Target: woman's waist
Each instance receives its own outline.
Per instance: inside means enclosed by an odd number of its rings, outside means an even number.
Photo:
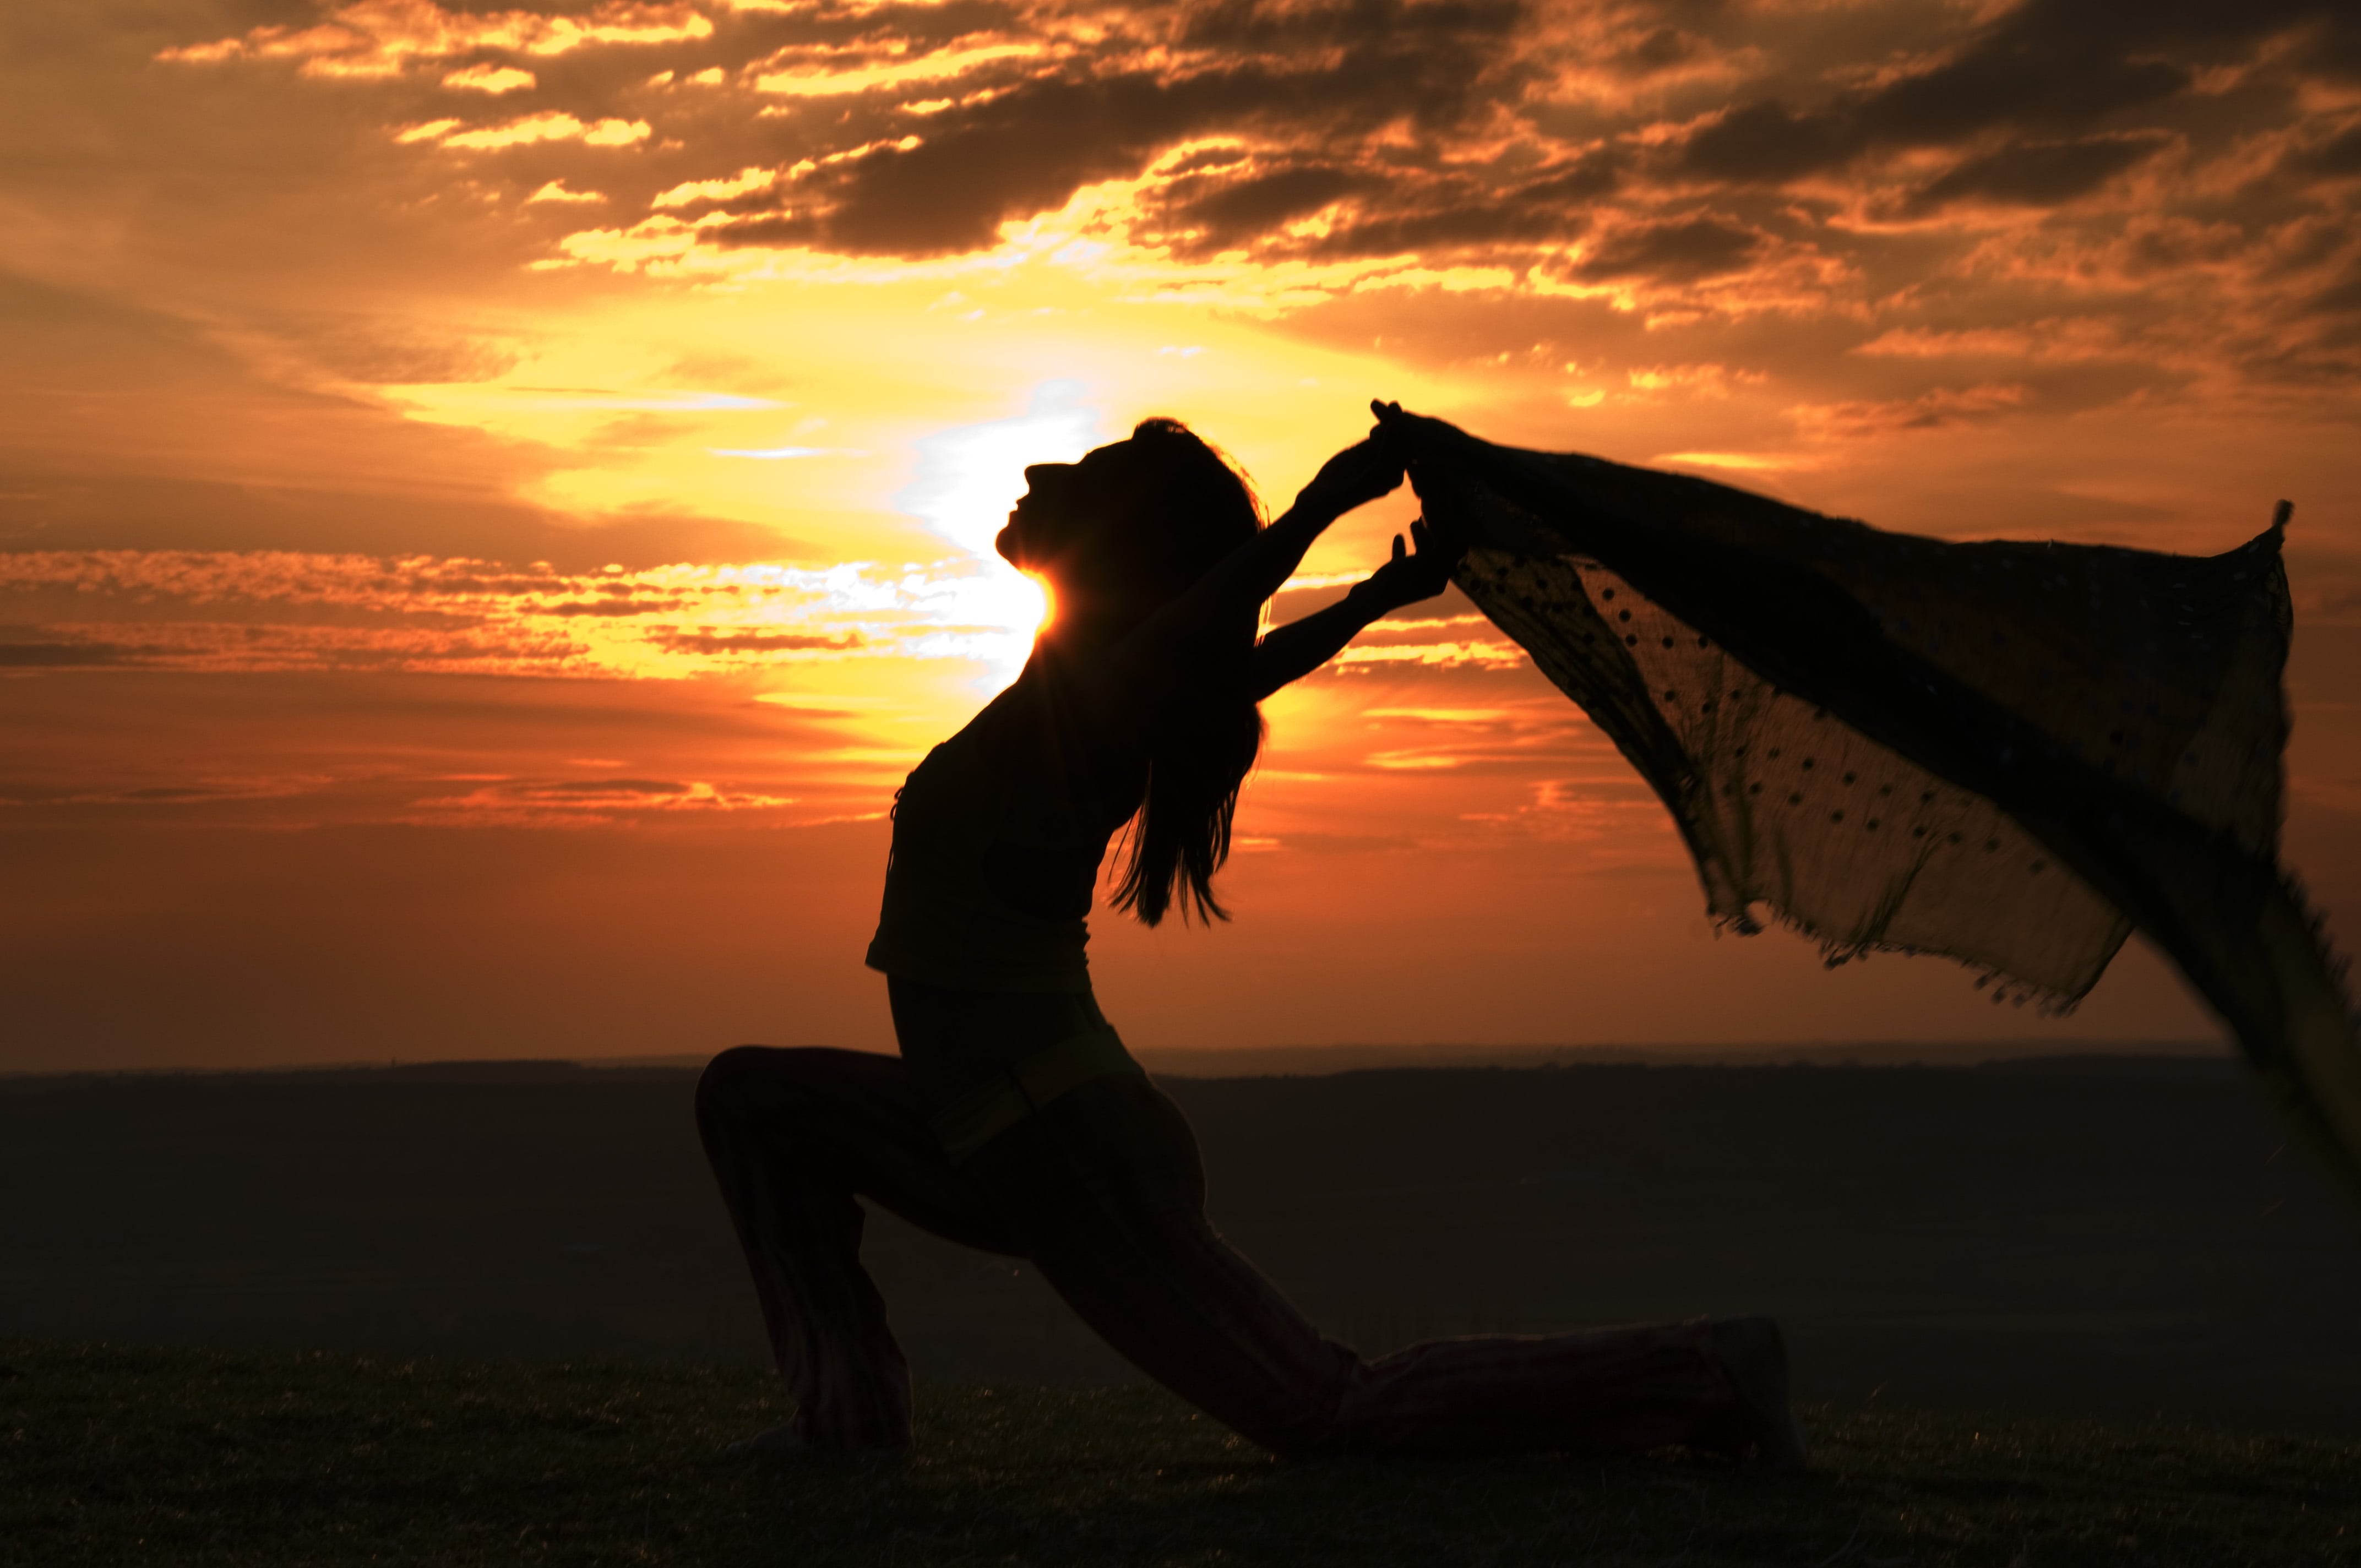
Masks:
[[[888,975],[888,997],[902,1054],[931,1100],[945,1101],[998,1074],[1035,1053],[1089,1033],[1109,1031],[1110,1026],[1090,992],[1004,992],[949,987]]]
[[[889,974],[888,992],[896,1033],[906,1048],[912,1045],[950,1049],[1023,1052],[1055,1044],[1084,1030],[1106,1027],[1106,1020],[1088,988],[1061,992],[1018,992],[946,986]]]

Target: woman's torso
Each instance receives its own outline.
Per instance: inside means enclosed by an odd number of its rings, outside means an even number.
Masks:
[[[1137,807],[1146,785],[1146,751],[1124,720],[1124,705],[1093,688],[1061,658],[1038,652],[1018,681],[914,769],[898,796],[880,924],[866,961],[889,975],[897,1036],[920,1077],[941,1086],[987,1076],[1017,1057],[1104,1022],[1092,997],[1086,953],[1088,915],[1107,842]]]

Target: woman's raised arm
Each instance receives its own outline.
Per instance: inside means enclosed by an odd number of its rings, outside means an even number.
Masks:
[[[1336,603],[1271,631],[1257,644],[1250,670],[1250,686],[1256,702],[1326,663],[1367,626],[1389,613],[1443,592],[1463,549],[1449,542],[1438,542],[1422,519],[1410,525],[1416,554],[1406,553],[1400,534],[1394,537],[1391,558]]]
[[[1333,455],[1284,514],[1233,552],[1157,617],[1211,626],[1232,624],[1239,612],[1251,616],[1291,576],[1312,543],[1339,517],[1397,488],[1404,478],[1404,466],[1389,444],[1374,436]]]
[[[1185,668],[1199,649],[1217,648],[1254,620],[1262,606],[1292,575],[1313,543],[1336,518],[1400,487],[1405,467],[1382,431],[1331,457],[1286,512],[1234,551],[1126,637],[1115,652],[1115,660],[1135,671],[1165,681],[1177,664]]]

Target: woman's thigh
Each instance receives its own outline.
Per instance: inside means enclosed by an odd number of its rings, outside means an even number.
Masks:
[[[962,1245],[1007,1255],[1017,1250],[970,1179],[952,1165],[927,1124],[924,1107],[908,1069],[898,1058],[839,1049],[741,1047],[724,1052],[710,1062],[697,1088],[697,1119],[719,1162],[724,1146],[748,1151],[747,1157],[790,1168],[794,1175],[866,1198],[924,1230]]]
[[[1283,1452],[1315,1452],[1329,1441],[1336,1409],[1358,1360],[1349,1349],[1322,1335],[1266,1277],[1222,1238],[1204,1217],[1202,1168],[1193,1134],[1178,1107],[1142,1078],[1111,1077],[1083,1084],[978,1151],[964,1166],[1012,1240],[1091,1327],[1142,1371],[1249,1437]]]

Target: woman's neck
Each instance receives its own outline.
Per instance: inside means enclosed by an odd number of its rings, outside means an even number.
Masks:
[[[1121,640],[1133,625],[1130,618],[1113,615],[1064,614],[1038,634],[1034,652],[1065,659],[1104,652]]]

